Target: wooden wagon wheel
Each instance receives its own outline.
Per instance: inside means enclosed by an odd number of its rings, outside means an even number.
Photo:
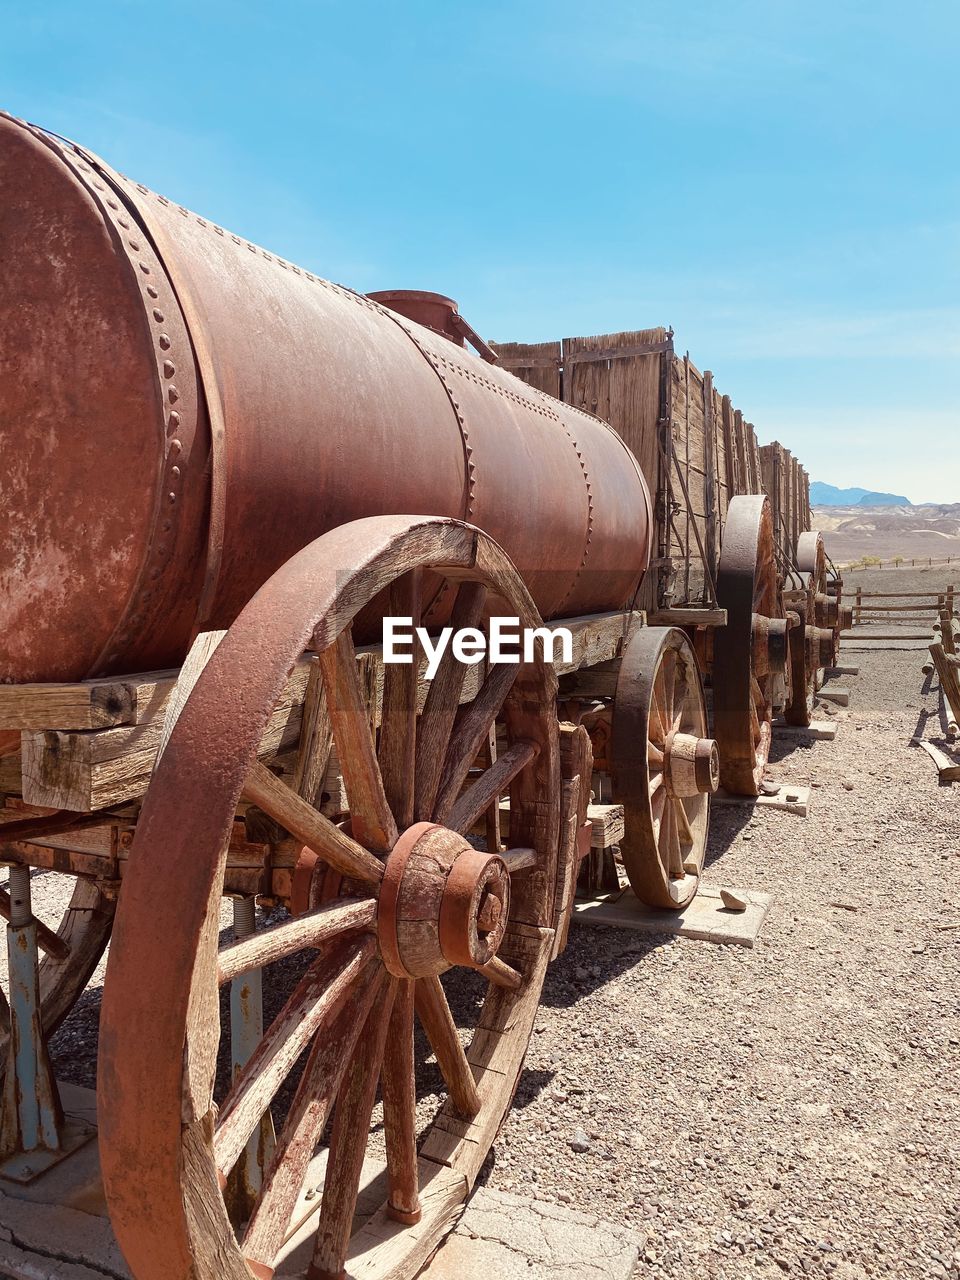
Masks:
[[[45,873],[59,880],[74,880],[74,888],[62,912],[49,913],[43,909],[35,916],[38,925],[39,983],[41,1023],[46,1041],[50,1039],[73,1008],[88,984],[102,956],[109,938],[115,907],[115,898],[112,888],[95,879]],[[0,987],[0,1076],[4,1071],[7,1059],[9,1035],[9,1008],[5,992]],[[0,891],[5,917],[9,908],[9,891],[5,888]],[[6,946],[0,929],[0,946]],[[4,831],[4,823],[0,828],[0,841]]]
[[[727,610],[727,625],[715,631],[712,672],[714,727],[720,754],[720,782],[727,792],[758,796],[769,754],[772,728],[774,678],[787,664],[787,626],[780,597],[770,503],[764,495],[740,495],[729,503],[717,578],[718,605]]]
[[[822,680],[819,674],[820,662],[820,639],[817,621],[817,598],[826,591],[826,558],[822,535],[816,531],[809,531],[800,535],[795,552],[799,579],[790,608],[798,614],[800,622],[790,633],[790,658],[791,696],[784,710],[785,720],[792,725],[806,726],[810,723],[817,690]]]
[[[689,903],[697,891],[705,852],[709,821],[709,799],[719,782],[719,761],[716,743],[707,736],[707,716],[699,664],[689,640],[680,629],[634,626],[624,642],[613,712],[611,762],[616,797],[625,807],[625,834],[621,842],[623,861],[633,890],[644,903],[657,908],[678,909]]]
[[[358,520],[320,538],[280,569],[239,616],[203,671],[176,725],[144,803],[118,914],[103,1003],[99,1075],[101,1164],[113,1228],[137,1280],[270,1276],[298,1218],[317,1208],[309,1277],[404,1277],[417,1272],[454,1220],[508,1111],[526,1050],[553,938],[560,809],[556,676],[548,663],[492,665],[473,701],[457,710],[466,667],[447,654],[418,717],[416,667],[387,665],[377,749],[357,682],[350,623],[385,588],[391,591],[390,612],[417,619],[417,578],[427,568],[458,584],[453,625],[480,625],[485,606],[536,626],[538,613],[506,555],[484,533],[456,521],[400,516]],[[217,933],[226,844],[241,791],[346,878],[349,894],[217,951]],[[350,804],[349,823],[334,826],[256,761],[257,742],[291,665],[308,646],[318,651],[333,735]],[[218,982],[280,956],[304,954],[304,976],[217,1108],[213,1080],[219,1039]],[[304,1050],[308,1057],[249,1219],[234,1227],[220,1189],[281,1084]],[[354,1232],[354,1213],[378,1080],[382,1085],[388,1194],[380,1210]],[[417,1148],[413,1062],[415,1009],[437,1058],[449,1096]],[[463,1048],[438,974],[456,964],[478,970],[489,980],[469,1051]],[[463,835],[509,789],[512,850],[477,850]],[[301,1188],[330,1111],[333,1116],[322,1197],[304,1198]],[[505,732],[506,749],[465,791],[463,783],[497,716]]]
[[[853,607],[843,603],[843,581],[840,572],[832,562],[828,560],[825,575],[825,595],[830,604],[827,625],[831,627],[833,634],[833,646],[831,665],[836,666],[840,659],[841,633],[853,626]]]

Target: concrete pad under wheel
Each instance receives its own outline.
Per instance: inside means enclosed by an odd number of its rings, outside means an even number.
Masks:
[[[849,689],[824,685],[818,692],[817,695],[820,699],[832,702],[838,705],[846,707],[849,703],[850,693]]]
[[[631,1280],[642,1241],[628,1229],[567,1205],[541,1202],[483,1187],[472,1196],[459,1224],[421,1274],[422,1280],[558,1280]]]
[[[808,726],[797,726],[788,724],[784,721],[778,720],[773,723],[774,734],[778,737],[792,737],[810,740],[817,740],[832,741],[836,738],[838,726],[836,722],[827,720],[812,720]]]
[[[491,1273],[502,1280],[630,1280],[642,1240],[626,1228],[565,1205],[542,1203],[481,1187],[472,1197],[455,1229],[422,1274],[430,1280],[489,1280]],[[100,1181],[96,1146],[93,1142],[26,1186],[0,1182],[0,1276],[25,1280],[132,1280],[107,1219]],[[311,1256],[327,1156],[326,1148],[311,1160],[305,1187],[292,1216],[293,1231],[278,1261],[277,1276],[302,1277]],[[379,1207],[387,1192],[384,1163],[375,1157],[364,1161],[355,1228]],[[93,1091],[60,1084],[65,1111],[89,1122],[96,1115]]]
[[[640,902],[631,889],[627,888],[589,900],[577,900],[574,905],[573,924],[610,926],[650,933],[664,933],[719,943],[753,946],[765,920],[772,898],[765,892],[736,890],[732,891],[747,904],[745,911],[735,911],[723,906],[720,886],[702,884],[697,895],[687,907],[678,912],[653,909]]]
[[[779,810],[803,817],[807,817],[809,809],[811,789],[805,786],[782,784],[774,794],[764,794],[755,797],[730,794],[722,789],[718,790],[713,797],[713,804],[730,805],[739,805]]]
[[[825,678],[830,679],[839,676],[858,676],[861,668],[857,665],[838,665],[834,667],[825,669]]]

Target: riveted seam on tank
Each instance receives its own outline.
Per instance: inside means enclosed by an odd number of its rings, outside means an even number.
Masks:
[[[180,413],[164,406],[164,468],[151,527],[148,554],[140,569],[136,590],[113,634],[105,647],[107,664],[118,662],[126,646],[135,639],[134,629],[140,626],[164,573],[172,563],[183,478],[182,445],[178,432],[182,420]],[[141,234],[144,245],[129,230],[129,221],[122,215],[128,211],[109,199],[94,196],[105,219],[114,225],[117,241],[136,271],[153,337],[158,386],[163,401],[165,379],[167,383],[167,397],[173,404],[180,395],[169,381],[176,372],[172,341],[168,332],[167,317],[158,285],[166,280],[166,273],[146,234]],[[59,143],[57,151],[87,189],[105,190],[103,185],[86,176],[98,171],[85,164],[75,148]],[[171,290],[172,305],[178,306]],[[109,181],[106,190],[114,190]],[[137,189],[148,192],[138,184]]]

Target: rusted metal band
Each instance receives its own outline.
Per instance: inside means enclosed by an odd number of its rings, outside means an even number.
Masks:
[[[175,339],[192,344],[193,335],[165,261],[144,226],[137,224],[138,210],[130,209],[118,174],[76,144],[26,122],[18,121],[63,162],[97,207],[120,252],[129,262],[143,292],[144,314],[153,333],[158,395],[164,419],[162,446],[165,463],[157,484],[148,551],[126,608],[94,664],[93,675],[112,666],[129,646],[163,592],[175,561],[173,552],[182,505],[185,459],[193,444],[189,422],[182,419],[183,407],[175,378],[180,358]],[[171,302],[179,314],[171,315]],[[187,385],[179,378],[181,389]]]
[[[142,197],[151,194],[148,188],[130,183],[99,157],[73,144],[78,153],[99,171],[131,205],[153,243],[184,316],[205,397],[210,432],[211,482],[204,579],[199,598],[194,633],[201,632],[210,618],[218,587],[223,551],[226,495],[225,452],[225,418],[219,384],[207,334],[198,305],[179,266],[174,248]]]
[[[449,401],[457,422],[464,452],[465,486],[466,495],[463,510],[460,518],[468,522],[472,521],[476,486],[476,469],[466,421],[452,388],[445,379],[439,362],[433,354],[422,345],[414,332],[399,313],[362,295],[356,295],[366,304],[392,320],[410,339],[436,375]]]

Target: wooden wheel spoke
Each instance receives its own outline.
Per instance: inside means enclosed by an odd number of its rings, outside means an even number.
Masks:
[[[531,869],[537,865],[538,859],[537,851],[532,848],[516,848],[503,851],[501,856],[511,874],[516,874],[526,870]]]
[[[414,778],[416,751],[416,728],[420,649],[415,641],[410,664],[385,663],[380,737],[378,757],[386,797],[401,830],[412,824],[414,809]],[[396,581],[390,590],[390,610],[394,617],[410,617],[413,630],[421,623],[421,573],[413,570]]]
[[[415,819],[430,820],[433,815],[437,793],[467,669],[448,647],[430,684],[421,717],[416,752],[415,781]],[[477,582],[464,582],[460,587],[453,607],[450,624],[455,630],[467,627],[476,627],[480,620],[486,596],[486,586]]]
[[[674,732],[680,730],[686,708],[686,701],[688,693],[688,681],[684,672],[678,676],[674,691],[673,717],[671,727]]]
[[[56,961],[63,961],[69,958],[71,954],[71,947],[67,942],[34,915],[33,922],[36,928],[36,937],[38,948]],[[6,890],[0,889],[0,918],[9,921],[11,908],[10,894]]]
[[[755,702],[751,701],[749,710],[751,731],[754,743],[758,742],[761,734],[760,727],[760,723]]]
[[[416,1137],[416,1085],[414,1051],[414,1011],[415,983],[411,980],[403,980],[394,1001],[389,1033],[382,1063],[381,1076],[389,1194],[388,1213],[402,1221],[410,1222],[420,1216]]]
[[[517,667],[512,663],[493,665],[476,697],[456,718],[443,766],[432,817],[437,821],[445,823],[449,811],[455,803],[471,766],[482,746],[516,679]]]
[[[647,749],[647,761],[649,765],[662,765],[664,758],[664,753],[656,744],[648,740]]]
[[[653,792],[651,804],[654,821],[657,823],[661,822],[667,797],[666,789],[663,785],[658,785],[657,789]]]
[[[679,835],[676,814],[676,801],[669,798],[665,806],[663,819],[661,825],[659,841],[659,851],[661,862],[668,876],[673,877],[683,874]]]
[[[495,955],[489,962],[477,968],[477,972],[484,976],[495,985],[511,991],[519,990],[522,985],[522,975],[514,968]]]
[[[482,814],[506,791],[513,780],[539,752],[538,744],[526,739],[521,739],[511,745],[452,806],[444,820],[446,825],[453,830],[462,833],[468,831]]]
[[[237,976],[308,948],[319,948],[348,931],[367,928],[375,922],[377,911],[376,902],[372,899],[358,901],[336,901],[267,929],[256,932],[223,948],[218,955],[218,981],[222,985]]]
[[[664,699],[662,709],[662,719],[665,731],[669,731],[672,724],[674,713],[677,672],[677,655],[674,649],[668,648],[664,653],[662,663]]]
[[[265,1172],[263,1184],[243,1237],[242,1251],[246,1260],[271,1268],[291,1226],[291,1217],[334,1099],[374,1000],[388,979],[387,971],[375,965],[368,965],[355,986],[351,1000],[342,1006],[321,1035],[316,1036],[283,1127],[277,1138],[274,1154]]]
[[[339,1280],[343,1272],[355,1212],[361,1173],[368,1143],[370,1123],[390,1020],[391,1010],[398,984],[394,979],[382,987],[375,1000],[354,1048],[336,1104],[317,1233],[309,1274],[312,1280]]]
[[[655,676],[652,689],[649,708],[649,732],[648,737],[662,744],[669,728],[669,723],[667,719],[666,696],[663,664],[661,664]]]
[[[317,811],[288,787],[261,762],[256,762],[249,772],[244,787],[244,795],[260,807],[292,835],[306,844],[326,862],[345,875],[371,883],[378,883],[383,876],[383,864],[353,839]]]
[[[339,636],[337,640],[320,654],[319,658],[338,758],[350,806],[351,829],[355,838],[364,846],[382,854],[389,852],[398,837],[397,826],[386,795],[370,729],[369,711],[362,695],[351,631],[348,626]]]
[[[333,740],[331,725],[319,661],[315,660],[311,666],[303,705],[301,734],[293,777],[293,790],[311,805],[316,805],[321,792],[329,761]]]
[[[471,1118],[480,1111],[481,1102],[474,1078],[461,1042],[439,977],[430,977],[417,980],[415,996],[416,1012],[434,1052],[453,1105],[461,1115]]]
[[[267,1031],[254,1053],[239,1073],[223,1102],[214,1139],[214,1153],[217,1169],[225,1176],[235,1164],[255,1127],[311,1037],[327,1024],[340,1007],[366,966],[373,960],[376,945],[372,937],[354,945],[347,944],[321,956],[309,969]]]
[[[654,798],[664,785],[664,780],[662,771],[650,775],[648,786],[648,795],[651,800]]]
[[[680,841],[689,845],[695,844],[695,836],[689,820],[683,800],[678,798],[676,805],[676,816],[678,824]]]

